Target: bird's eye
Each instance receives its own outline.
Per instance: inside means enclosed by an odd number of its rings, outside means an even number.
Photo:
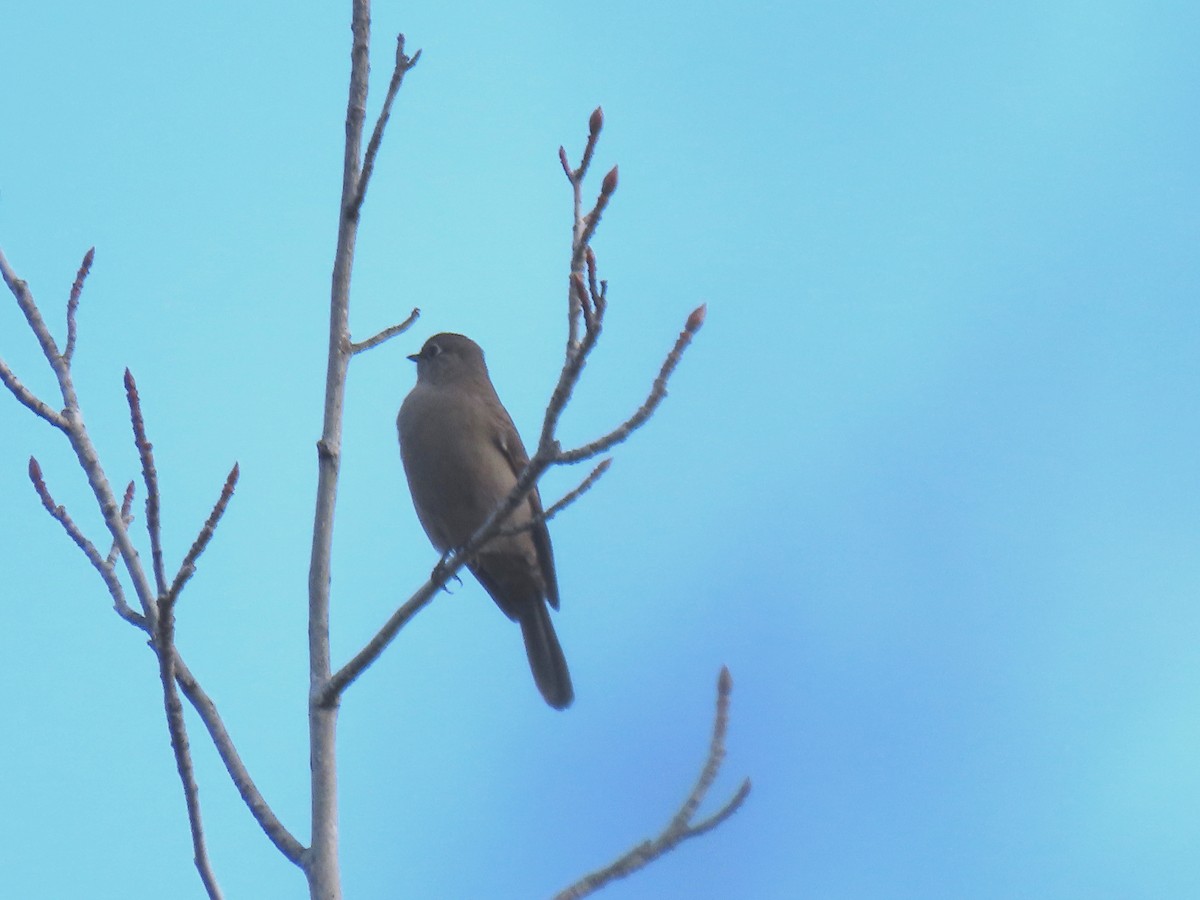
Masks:
[[[435,343],[429,343],[426,348],[426,355],[430,358],[437,357],[441,352],[441,348],[439,344]]]

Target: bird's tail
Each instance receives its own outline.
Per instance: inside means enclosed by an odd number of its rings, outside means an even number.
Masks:
[[[556,709],[566,709],[575,697],[566,661],[544,602],[539,602],[532,605],[530,613],[521,617],[520,624],[529,662],[537,687],[548,704]]]

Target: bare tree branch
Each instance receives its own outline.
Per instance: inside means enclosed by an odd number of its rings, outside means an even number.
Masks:
[[[199,790],[195,776],[182,708],[176,686],[176,656],[174,650],[174,597],[164,597],[160,604],[154,643],[159,665],[164,701],[164,708],[172,750],[183,789],[193,847],[194,863],[210,900],[222,900],[222,894],[208,856],[199,801]]]
[[[131,512],[135,489],[135,484],[131,480],[127,486],[122,502],[121,509],[121,517],[127,529],[133,520],[133,517]],[[108,554],[106,558],[106,562],[110,567],[114,565],[118,555],[118,548],[115,541],[111,544]]]
[[[77,545],[100,575],[113,599],[115,611],[124,619],[140,629],[148,630],[145,618],[132,609],[126,602],[123,589],[113,567],[102,558],[93,543],[84,536],[64,507],[55,503],[45,483],[40,466],[35,458],[31,456],[28,467],[29,477],[45,508],[54,519],[59,522],[73,542]]]
[[[584,217],[582,211],[582,182],[589,168],[604,121],[603,110],[598,106],[589,117],[589,134],[579,168],[572,169],[564,147],[559,146],[559,159],[565,174],[572,187],[573,203],[572,249],[570,271],[571,275],[583,271],[583,257],[587,247],[587,241],[583,239],[584,229]],[[578,298],[572,287],[569,291],[568,302],[568,335],[566,357],[568,361],[579,349],[578,322],[581,309]]]
[[[588,245],[598,226],[603,212],[617,187],[618,181],[618,167],[614,165],[612,169],[606,174],[602,182],[601,190],[592,209],[584,218],[584,225],[580,240],[584,246]]]
[[[160,512],[161,500],[152,445],[148,440],[137,387],[130,370],[125,368],[124,381],[136,446],[142,466],[143,478],[147,489],[146,510],[147,528],[151,544],[152,566],[158,597],[163,597],[167,591],[162,548]]]
[[[351,206],[355,218],[359,214],[374,167],[375,158],[380,146],[384,130],[388,121],[392,104],[402,83],[404,75],[418,63],[421,55],[420,49],[410,58],[404,54],[405,37],[402,33],[397,36],[397,46],[394,69],[380,113],[366,150],[361,172]]]
[[[240,473],[239,467],[236,462],[227,477],[217,501],[198,535],[186,555],[169,590],[165,592],[166,598],[173,606],[184,586],[194,573],[196,561],[206,548],[214,534],[215,530],[231,499]]]
[[[329,640],[333,518],[336,506],[345,387],[349,361],[356,354],[349,333],[349,294],[359,216],[373,166],[393,100],[407,71],[415,65],[420,52],[410,58],[405,55],[403,34],[397,38],[396,64],[386,97],[365,157],[361,153],[369,78],[370,0],[352,0],[352,40],[341,202],[331,287],[329,346],[322,432],[318,443],[318,479],[308,583],[310,684],[309,717],[311,788],[311,847],[301,858],[312,900],[337,900],[341,895],[338,850],[336,752],[337,692],[328,690],[331,673]]]
[[[39,342],[47,359],[57,372],[63,361],[51,334],[36,305],[25,281],[17,277],[0,250],[0,273]]]
[[[285,857],[295,865],[302,866],[307,850],[278,819],[257,788],[226,729],[214,703],[189,670],[177,649],[173,648],[175,658],[173,666],[176,681],[204,724],[223,763],[245,804],[266,835]]]
[[[542,513],[518,525],[501,528],[492,537],[497,538],[515,535],[530,530],[538,525],[548,522],[564,509],[573,503],[589,490],[609,468],[612,462],[611,457],[601,461],[579,485]]]
[[[454,577],[481,546],[500,535],[527,530],[533,523],[524,523],[510,531],[494,529],[494,523],[500,521],[512,511],[529,490],[535,479],[530,479],[523,492],[510,495],[511,507],[506,510],[508,503],[499,508],[464,548],[448,559],[443,559],[434,569],[429,579],[403,604],[393,614],[361,650],[329,679],[317,697],[318,704],[331,704],[377,659],[405,625],[434,598],[450,579]],[[609,468],[611,460],[603,460],[581,484],[534,521],[546,521],[571,503],[590,488]]]
[[[79,269],[68,299],[66,320],[67,324],[67,340],[63,355],[65,363],[70,366],[76,345],[77,329],[76,319],[79,301],[83,286],[94,260],[95,248],[93,247],[87,251]]]
[[[113,541],[108,557],[101,558],[93,543],[84,536],[64,509],[53,502],[36,459],[30,459],[30,477],[43,504],[97,569],[113,597],[116,611],[127,621],[150,634],[160,661],[160,673],[172,676],[163,685],[165,707],[193,831],[197,865],[210,897],[220,896],[203,848],[195,784],[183,721],[173,687],[176,682],[202,719],[224,764],[252,815],[286,858],[300,866],[307,851],[278,820],[257,789],[240,758],[213,703],[186,666],[173,645],[173,621],[164,632],[160,626],[159,605],[128,531],[134,485],[130,484],[118,504],[83,422],[68,363],[58,350],[25,282],[17,278],[0,252],[0,271],[39,341],[63,392],[65,410],[54,419],[32,410],[64,432],[89,483]],[[211,537],[212,530],[228,502],[236,476],[236,465],[219,501],[182,567],[188,574]],[[134,427],[151,491],[157,496],[157,482],[132,377],[126,387],[133,390]],[[118,557],[123,561],[143,609],[141,615],[129,607],[114,567]],[[172,616],[174,598],[164,597],[163,609]]]
[[[555,896],[554,900],[577,900],[598,890],[614,880],[628,876],[669,852],[684,841],[707,832],[731,816],[744,802],[751,789],[750,779],[745,779],[735,794],[713,815],[697,823],[691,821],[715,779],[725,755],[725,740],[728,724],[729,700],[733,681],[727,668],[723,667],[718,680],[716,711],[708,756],[693,789],[665,829],[656,838],[642,842],[609,865],[587,875]]]
[[[326,706],[334,705],[346,689],[377,659],[405,625],[432,600],[447,582],[465,565],[466,557],[453,559],[436,568],[428,581],[394,612],[380,629],[357,654],[328,679],[314,699],[315,704]]]
[[[420,316],[420,308],[414,308],[408,317],[401,323],[390,326],[371,337],[361,342],[354,342],[350,343],[350,350],[354,355],[370,349],[408,330]]]
[[[636,412],[621,425],[606,435],[575,450],[559,452],[557,462],[570,463],[582,461],[607,450],[628,438],[631,433],[647,421],[667,394],[667,383],[695,334],[703,324],[706,313],[706,305],[702,305],[690,314],[684,328],[680,333],[674,346],[665,359],[646,399]]]
[[[38,397],[20,381],[4,361],[0,358],[0,381],[14,396],[23,405],[36,415],[60,430],[66,430],[66,421],[60,412],[52,408]]]

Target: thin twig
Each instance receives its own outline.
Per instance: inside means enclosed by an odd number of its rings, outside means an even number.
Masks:
[[[589,296],[595,312],[596,327],[600,327],[607,305],[607,282],[603,280],[598,280],[596,258],[593,250],[590,246],[586,248],[585,259],[587,270]]]
[[[64,507],[55,503],[44,480],[41,468],[35,457],[30,456],[28,472],[31,481],[45,509],[63,527],[67,534],[84,554],[103,579],[114,601],[114,608],[122,618],[141,629],[147,630],[145,619],[131,608],[124,599],[124,592],[114,569],[105,562],[94,545],[80,530]]]
[[[690,314],[684,329],[680,333],[674,346],[665,359],[645,401],[625,422],[602,437],[573,450],[561,452],[556,459],[562,463],[575,463],[592,457],[607,450],[626,439],[650,417],[666,395],[668,381],[695,334],[703,324],[706,312],[706,305],[702,305]]]
[[[132,511],[132,503],[135,491],[135,483],[131,480],[127,486],[122,502],[121,509],[121,517],[127,529],[133,520]],[[117,543],[113,541],[106,559],[106,563],[111,567],[115,564],[119,551]]]
[[[731,816],[743,804],[751,789],[750,779],[745,779],[732,797],[714,814],[696,823],[692,822],[696,810],[707,794],[725,756],[725,739],[728,723],[729,700],[732,682],[728,669],[723,667],[719,677],[713,733],[707,758],[694,788],[662,833],[653,839],[642,842],[609,865],[587,875],[555,896],[554,900],[577,900],[598,890],[614,880],[628,876],[667,853],[684,841],[707,832]]]
[[[618,185],[618,167],[614,165],[612,169],[606,174],[602,182],[601,190],[592,209],[584,218],[584,227],[581,239],[585,246],[590,242],[599,224],[602,214]]]
[[[231,499],[240,473],[239,466],[235,463],[226,479],[219,497],[197,537],[187,552],[170,588],[165,594],[168,601],[173,604],[186,583],[195,572],[195,565],[199,557],[203,553],[214,534],[215,530]]]
[[[532,529],[537,526],[548,522],[564,509],[593,487],[598,480],[609,468],[612,462],[611,457],[601,461],[579,485],[542,513],[518,525],[502,528],[493,535],[493,539],[515,535]]]
[[[0,274],[9,288],[39,343],[47,360],[55,372],[61,387],[67,375],[66,365],[25,281],[17,277],[0,250]]]
[[[604,120],[602,107],[598,106],[589,117],[589,135],[579,168],[574,169],[570,166],[565,148],[560,146],[558,151],[559,159],[565,174],[572,187],[573,199],[572,241],[570,270],[572,278],[583,271],[583,255],[588,246],[584,236],[584,217],[582,211],[582,182],[590,165]],[[581,306],[572,284],[568,294],[568,335],[566,356],[568,360],[579,350],[578,325]]]
[[[60,430],[66,430],[66,421],[60,412],[51,407],[39,398],[19,380],[6,363],[0,358],[0,381],[14,396],[18,401],[36,415]]]
[[[570,283],[572,291],[572,304],[582,312],[586,332],[590,333],[596,330],[598,326],[595,310],[587,287],[585,283],[583,272],[572,272],[570,278]]]
[[[152,566],[158,597],[163,597],[167,590],[163,557],[160,514],[161,500],[152,445],[148,440],[139,395],[134,378],[127,367],[124,374],[124,381],[136,446],[142,466],[143,478],[147,489],[146,510],[147,528],[151,544]]]
[[[94,260],[95,248],[93,247],[87,251],[79,269],[68,299],[66,319],[67,323],[67,340],[63,355],[65,363],[69,366],[73,357],[76,344],[77,330],[76,317],[82,288]]]
[[[405,37],[402,33],[397,36],[397,45],[394,70],[379,116],[365,153],[361,173],[350,208],[351,214],[357,217],[361,209],[368,183],[373,172],[375,160],[390,113],[391,107],[402,83],[405,74],[417,64],[421,55],[420,49],[410,58],[404,54]]]
[[[370,349],[404,332],[411,327],[420,316],[420,308],[414,308],[410,314],[403,322],[390,326],[371,337],[361,342],[354,342],[350,343],[350,350],[354,355]]]

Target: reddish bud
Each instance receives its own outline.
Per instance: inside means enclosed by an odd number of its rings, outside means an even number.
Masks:
[[[727,695],[731,692],[733,684],[731,674],[727,666],[722,666],[718,681],[718,690],[721,695]]]
[[[703,304],[692,311],[687,320],[685,327],[689,333],[694,334],[701,328],[705,321],[707,305]]]
[[[603,127],[604,117],[602,107],[598,106],[591,114],[589,120],[589,132],[592,138],[596,137]]]
[[[564,171],[569,179],[573,179],[573,173],[570,166],[565,149],[564,147],[560,146],[558,151],[559,155],[559,159]]]
[[[607,196],[612,194],[616,190],[618,182],[618,167],[614,166],[605,176],[602,183],[601,191],[602,195]]]

